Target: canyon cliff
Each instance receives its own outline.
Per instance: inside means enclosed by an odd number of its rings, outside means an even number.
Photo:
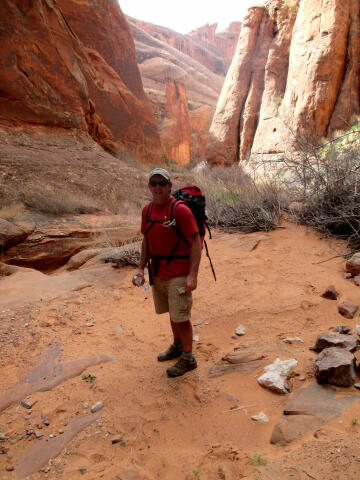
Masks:
[[[134,43],[126,20],[116,0],[35,0],[31,1],[7,0],[0,3],[0,35],[2,47],[0,55],[1,76],[0,83],[0,126],[5,130],[50,131],[65,134],[72,132],[90,136],[98,143],[111,152],[144,162],[155,163],[161,156],[160,140],[153,112],[144,92],[137,64]]]
[[[360,81],[360,4],[358,0],[311,0],[293,1],[271,0],[264,5],[250,8],[243,21],[238,44],[218,101],[210,129],[206,152],[209,163],[230,165],[240,161],[275,158],[298,148],[300,142],[312,142],[331,135],[338,129],[348,129],[360,111],[359,103]]]
[[[204,160],[208,132],[219,94],[230,62],[229,57],[233,54],[241,26],[239,23],[232,24],[227,31],[215,35],[216,26],[205,26],[187,35],[182,35],[169,29],[127,17],[135,42],[138,63],[146,94],[152,103],[157,120],[164,152],[168,158],[175,160],[180,164],[186,164],[193,160]]]

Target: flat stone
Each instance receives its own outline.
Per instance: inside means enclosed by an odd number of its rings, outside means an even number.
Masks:
[[[304,343],[302,339],[299,337],[287,337],[281,340],[283,341],[283,342],[288,344],[299,343]]]
[[[359,399],[358,394],[346,395],[338,395],[335,389],[329,386],[310,383],[310,384],[295,391],[291,395],[284,409],[284,414],[279,420],[272,433],[271,442],[282,445],[290,442],[307,432],[315,430],[325,423],[342,415],[350,404]]]
[[[353,354],[342,348],[336,348],[332,347],[323,350],[319,355],[316,361],[316,369],[315,373],[318,383],[325,384],[325,383],[342,387],[352,386],[355,382],[355,358]]]
[[[215,365],[212,366],[209,371],[209,377],[213,378],[235,372],[240,372],[243,374],[249,374],[256,370],[261,364],[262,359],[265,358],[263,355],[255,353],[237,354],[229,354],[227,355]]]
[[[119,443],[124,444],[123,436],[121,435],[116,435],[112,437],[111,442],[112,444],[116,444]]]
[[[340,334],[330,333],[332,334],[322,334],[318,335],[315,345],[312,349],[317,352],[320,352],[326,348],[332,347],[343,348],[350,351],[355,351],[358,343],[357,339],[354,335]]]
[[[359,307],[355,304],[349,301],[345,300],[338,304],[338,309],[339,313],[345,317],[345,318],[352,319],[354,316]]]
[[[329,285],[325,291],[321,294],[321,296],[328,299],[335,300],[338,298],[339,294],[339,293],[333,285]]]
[[[336,332],[342,334],[350,334],[351,332],[351,328],[350,326],[342,325],[338,325],[340,326],[336,326],[333,330],[333,332]]]

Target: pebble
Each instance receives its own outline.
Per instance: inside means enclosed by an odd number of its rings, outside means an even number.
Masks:
[[[6,435],[2,432],[0,432],[0,441],[6,441],[7,439]]]
[[[85,402],[83,405],[84,410],[85,409],[88,409],[89,408],[89,404]]]
[[[355,330],[358,335],[360,335],[360,324],[358,324],[355,326]]]
[[[42,438],[43,434],[42,436],[42,433],[37,430],[35,430],[34,435],[35,433],[35,437],[39,439]]]
[[[6,471],[14,471],[14,466],[10,464],[6,465]]]
[[[115,333],[118,334],[122,333],[123,331],[123,329],[121,325],[118,325],[115,330]]]
[[[193,340],[194,342],[198,342],[199,340],[199,335],[194,335]]]
[[[304,342],[300,337],[287,337],[282,340],[285,343],[291,344],[299,342],[301,343],[305,343]]]
[[[94,413],[98,411],[103,408],[103,402],[99,401],[100,402],[96,402],[91,408],[91,412]]]
[[[43,414],[41,414],[42,422],[43,420],[44,425],[49,426],[50,424],[50,422],[48,418]]]
[[[252,420],[264,423],[269,422],[269,420],[268,418],[264,412],[260,412],[256,415],[251,416],[251,418]]]
[[[21,403],[22,406],[27,409],[31,409],[35,402],[28,401],[22,400]]]
[[[123,436],[121,435],[116,435],[111,438],[111,443],[113,444],[122,443],[122,444],[124,443],[123,438]]]
[[[360,390],[360,383],[355,383],[354,386],[355,388]]]
[[[237,336],[241,336],[245,334],[246,330],[244,326],[242,325],[240,325],[235,329],[235,333]]]

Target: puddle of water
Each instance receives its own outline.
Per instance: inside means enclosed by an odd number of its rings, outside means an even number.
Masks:
[[[69,424],[67,431],[57,437],[44,439],[36,442],[22,453],[19,457],[16,463],[15,470],[19,479],[20,479],[37,472],[42,468],[47,465],[50,459],[58,456],[61,452],[79,432],[83,430],[100,416],[100,411],[95,414],[73,419]]]
[[[25,379],[0,394],[0,412],[31,394],[40,391],[47,391],[69,379],[79,375],[88,367],[98,365],[103,363],[116,361],[116,357],[112,355],[108,355],[104,354],[91,356],[64,362],[59,362],[58,359],[61,353],[60,345],[56,344],[44,351],[41,359],[40,364],[29,371]]]

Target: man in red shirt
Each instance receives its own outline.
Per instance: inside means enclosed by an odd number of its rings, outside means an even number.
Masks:
[[[194,217],[190,209],[183,203],[177,203],[173,209],[173,217],[176,227],[170,224],[171,207],[176,198],[171,196],[171,190],[172,184],[169,172],[161,168],[156,168],[149,173],[149,188],[154,200],[143,208],[141,231],[144,235],[142,243],[141,256],[138,270],[133,279],[133,284],[144,282],[144,270],[150,258],[150,271],[153,281],[152,290],[156,314],[169,312],[171,325],[174,341],[168,349],[158,355],[158,361],[165,361],[180,357],[175,365],[167,369],[168,376],[173,377],[180,376],[187,372],[196,368],[197,364],[192,352],[193,335],[191,322],[192,292],[197,286],[197,278],[201,255],[201,245],[198,228]],[[176,231],[181,231],[181,237]]]

